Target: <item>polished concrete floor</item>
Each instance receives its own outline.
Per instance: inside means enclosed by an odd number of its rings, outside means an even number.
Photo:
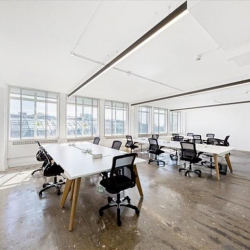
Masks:
[[[48,190],[40,200],[38,193],[45,179],[39,172],[32,177],[30,173],[34,166],[10,169],[0,173],[0,249],[47,249],[125,249],[210,249],[250,249],[250,153],[235,151],[231,156],[234,172],[221,177],[221,181],[216,181],[215,172],[211,174],[210,169],[200,167],[203,174],[201,179],[196,176],[185,177],[183,173],[179,173],[177,166],[166,157],[167,164],[164,168],[153,164],[149,165],[145,162],[138,165],[139,172],[144,193],[144,198],[142,201],[136,188],[125,192],[131,196],[133,204],[140,206],[141,212],[138,218],[132,210],[126,208],[122,209],[122,226],[118,227],[115,220],[116,212],[114,207],[106,211],[101,219],[98,213],[99,208],[106,204],[107,193],[101,193],[98,188],[97,177],[91,179],[87,178],[82,180],[75,222],[75,227],[72,233],[68,231],[70,201],[67,201],[64,210],[58,207],[60,198],[54,189]],[[142,155],[146,159],[148,155]]]

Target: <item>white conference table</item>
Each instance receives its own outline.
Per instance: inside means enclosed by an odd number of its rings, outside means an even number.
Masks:
[[[63,208],[65,204],[67,198],[71,189],[71,201],[72,199],[69,227],[69,231],[72,231],[74,222],[75,214],[79,192],[81,180],[81,178],[85,176],[89,176],[111,170],[113,158],[115,156],[126,154],[126,152],[120,151],[86,142],[81,142],[79,143],[75,143],[74,146],[69,146],[73,144],[62,143],[64,144],[55,144],[45,145],[44,147],[53,160],[62,167],[67,178],[60,204],[60,207]],[[136,157],[134,164],[134,170],[137,176],[136,180],[136,184],[141,197],[143,197],[143,193],[137,169],[136,164],[143,162],[145,162],[145,160]],[[83,153],[81,149],[91,149],[93,154],[102,154],[103,157],[99,159],[93,159],[91,154],[87,153]]]
[[[228,166],[230,170],[230,172],[233,172],[232,165],[230,159],[230,152],[235,149],[235,147],[225,146],[219,146],[203,144],[196,144],[196,149],[198,152],[202,152],[207,154],[211,154],[214,158],[215,167],[217,176],[217,179],[220,180],[219,166],[218,163],[218,156],[225,156],[226,161]],[[173,149],[177,151],[178,161],[177,159],[177,164],[180,165],[180,154],[181,146],[180,142],[176,141],[164,140],[158,140],[158,144],[159,146],[163,146],[166,148]],[[148,139],[146,138],[137,138],[133,140],[141,144],[149,144]],[[161,149],[164,151],[164,148]]]

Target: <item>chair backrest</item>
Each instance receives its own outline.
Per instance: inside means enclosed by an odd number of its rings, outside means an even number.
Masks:
[[[126,137],[127,141],[125,145],[126,147],[130,147],[133,143],[132,136],[128,135],[126,135]]]
[[[173,139],[173,141],[183,141],[184,139],[184,137],[182,136],[174,136]]]
[[[210,138],[214,138],[215,136],[215,134],[209,133],[205,135],[207,136],[205,137]]]
[[[193,137],[194,134],[192,133],[187,133],[187,136],[189,136]]]
[[[212,138],[208,138],[207,140],[207,144],[212,145],[220,145],[221,140],[220,139]]]
[[[193,135],[193,139],[200,139],[201,141],[201,138],[202,140],[201,135]]]
[[[119,150],[122,144],[122,142],[117,140],[115,140],[115,142],[114,140],[111,148],[114,149]]]
[[[203,140],[201,139],[195,139],[192,141],[196,144],[203,144]]]
[[[179,136],[179,134],[177,133],[172,133],[173,138],[175,136]]]
[[[149,151],[152,151],[157,152],[155,151],[159,150],[158,140],[154,138],[148,138],[149,144]]]
[[[152,138],[154,139],[158,139],[159,138],[159,134],[152,134]]]
[[[100,137],[95,137],[93,143],[94,144],[98,145],[100,141]]]
[[[136,176],[133,169],[134,162],[137,155],[136,153],[129,153],[131,154],[126,154],[113,157],[112,167],[110,173],[110,178],[111,178],[117,175],[118,172],[120,174],[118,175],[123,175],[129,178],[134,184],[135,186],[136,180]]]
[[[229,142],[228,141],[230,136],[226,136],[223,143],[223,146],[229,146]]]
[[[196,147],[195,143],[189,142],[180,142],[181,146],[181,159],[187,161],[192,162],[197,155]]]

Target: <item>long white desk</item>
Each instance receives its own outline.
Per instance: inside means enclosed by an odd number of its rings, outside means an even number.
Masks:
[[[218,156],[225,156],[226,161],[228,166],[230,170],[230,172],[233,172],[232,166],[229,153],[233,150],[235,149],[235,147],[217,146],[213,145],[201,144],[196,144],[196,149],[198,152],[202,152],[213,155],[217,177],[218,180],[220,180],[220,176],[218,162]],[[180,142],[174,141],[162,140],[158,140],[158,142],[159,146],[163,146],[166,148],[177,150],[177,155],[178,157],[177,164],[180,165],[180,153],[181,147]],[[148,139],[144,138],[137,138],[133,141],[143,144],[149,144]],[[164,150],[164,148],[161,149]]]
[[[69,231],[72,231],[74,222],[75,214],[77,203],[81,180],[81,178],[85,176],[89,176],[106,171],[110,170],[112,166],[113,157],[118,155],[127,154],[124,152],[86,142],[82,142],[80,143],[75,143],[75,146],[69,146],[69,144],[57,144],[45,145],[44,147],[51,156],[56,163],[61,165],[67,178],[65,186],[60,204],[60,207],[63,208],[65,204],[68,195],[71,189],[71,196],[72,202],[69,227]],[[142,198],[143,194],[140,182],[139,176],[136,165],[141,162],[145,162],[145,160],[136,157],[134,164],[134,170],[137,176],[136,181],[136,185]],[[83,153],[81,149],[91,149],[94,154],[101,154],[104,156],[100,159],[92,159],[92,155],[88,153]]]

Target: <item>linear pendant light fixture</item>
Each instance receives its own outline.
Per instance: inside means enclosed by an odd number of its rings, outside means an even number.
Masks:
[[[147,32],[126,49],[122,52],[116,57],[103,67],[97,72],[89,78],[78,87],[74,90],[68,95],[69,97],[73,95],[85,86],[94,80],[98,77],[99,77],[124,59],[130,55],[145,44],[158,35],[174,23],[188,13],[187,8],[187,2],[185,2],[181,5],[166,17]]]

